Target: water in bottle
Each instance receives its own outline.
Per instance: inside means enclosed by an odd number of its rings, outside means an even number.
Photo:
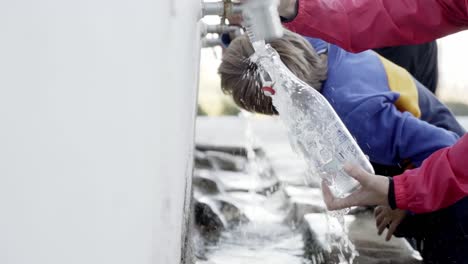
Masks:
[[[273,103],[281,118],[288,130],[292,148],[305,159],[309,170],[309,177],[314,177],[318,175],[327,181],[334,195],[338,197],[344,197],[359,187],[359,183],[344,172],[343,165],[347,162],[357,164],[370,173],[374,173],[372,166],[328,101],[316,90],[295,76],[284,64],[281,60],[278,53],[270,46],[256,44],[256,52],[251,56],[251,61],[257,64],[262,81],[263,92],[272,97]]]

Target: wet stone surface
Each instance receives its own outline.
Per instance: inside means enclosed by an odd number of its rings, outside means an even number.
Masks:
[[[291,151],[284,129],[277,119],[268,119],[264,118],[250,122],[256,141],[246,137],[247,120],[242,118],[200,118],[197,122],[197,132],[193,186],[194,222],[193,243],[198,264],[295,264],[340,263],[338,250],[330,245],[330,237],[339,236],[330,226],[319,188],[319,179],[306,176],[305,164]],[[351,210],[352,215],[346,216],[346,225],[349,230],[349,236],[359,253],[353,263],[420,263],[418,256],[405,240],[393,238],[390,242],[385,242],[383,237],[378,237],[373,217],[369,210],[360,208]],[[223,134],[218,133],[219,127],[223,127]]]

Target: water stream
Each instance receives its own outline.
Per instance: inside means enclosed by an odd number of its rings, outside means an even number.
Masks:
[[[312,156],[314,160],[309,160],[303,155],[302,155],[308,162],[309,177],[318,177],[319,175],[317,166],[319,166],[317,160],[326,156],[323,152],[320,147],[323,143],[323,138],[328,135],[311,135],[308,131],[314,131],[314,129],[300,126],[300,123],[308,123],[296,121],[290,122],[287,121],[295,118],[300,120],[301,112],[308,112],[307,118],[311,118],[310,114],[318,112],[322,113],[322,118],[327,119],[327,123],[334,119],[324,116],[323,113],[327,113],[330,111],[322,111],[319,109],[310,109],[311,106],[306,103],[301,105],[303,109],[298,112],[293,108],[289,107],[285,107],[277,104],[284,104],[283,101],[289,99],[288,96],[280,97],[276,96],[273,101],[277,110],[289,129],[291,146],[299,154],[297,150],[298,146],[304,147],[300,139],[294,138],[293,129],[296,133],[295,136],[299,135],[303,136],[302,141],[307,142],[322,142],[318,144],[313,144],[305,146],[308,149],[303,149],[302,154],[314,152]],[[341,234],[337,237],[333,238],[329,238],[328,244],[339,249],[339,263],[353,263],[354,259],[359,255],[354,245],[349,238],[344,216],[348,212],[345,210],[335,212],[327,212],[327,219],[334,218],[340,224],[338,230]],[[246,31],[253,47],[254,53],[251,58],[272,55],[268,54],[265,41],[256,37],[251,27],[250,29],[247,16]],[[343,196],[342,191],[345,187],[356,185],[355,181],[344,175],[338,175],[329,180],[333,191],[338,195]],[[260,65],[259,70],[274,69],[274,72],[265,72],[271,76],[273,74],[282,75],[293,74],[289,71],[285,72],[277,72],[283,65],[278,65],[266,68]],[[327,134],[332,138],[326,145],[337,145],[342,142],[337,142],[339,137],[334,137],[332,132]],[[291,87],[283,87],[285,89],[293,89],[294,82],[283,82],[284,85],[291,85]],[[349,149],[354,149],[359,148],[355,142],[352,142],[350,146],[345,147]],[[339,163],[338,159],[333,162],[327,162],[326,166]],[[332,228],[332,221],[328,221],[328,229]],[[364,168],[371,167],[368,163],[362,164]],[[350,155],[353,151],[357,157],[359,154],[364,155],[351,150]],[[340,120],[335,112],[334,118]],[[324,122],[316,122],[317,126]],[[343,125],[340,121],[337,126]],[[263,76],[264,72],[258,75]],[[298,100],[303,102],[308,100]],[[339,156],[335,154],[331,157]],[[338,189],[333,189],[333,187],[338,187]],[[326,128],[320,131],[326,131]],[[335,128],[329,131],[335,131]],[[337,148],[333,148],[334,152]],[[314,104],[317,106],[321,104]]]
[[[270,59],[272,55],[263,41],[255,41],[253,45],[255,52],[253,56],[254,62],[260,63],[259,68],[261,72],[259,76],[266,76],[261,80],[268,85],[282,86],[276,89],[277,95],[273,96],[273,103],[283,121],[288,128],[292,148],[303,158],[308,162],[308,177],[322,177],[330,182],[330,186],[337,196],[343,196],[348,192],[346,188],[356,188],[357,183],[342,171],[343,162],[364,155],[352,138],[342,123],[326,101],[319,95],[315,95],[316,91],[312,89],[307,90],[301,87],[307,85],[299,80],[278,60]],[[338,263],[352,263],[358,253],[348,236],[344,218],[347,210],[333,212],[327,212],[327,219],[333,218],[339,223],[338,236],[328,237],[328,244],[338,249]],[[327,221],[330,229],[333,221]],[[268,65],[276,62],[282,65]],[[370,164],[363,164],[367,166],[372,170]],[[254,59],[263,57],[268,59]],[[368,162],[364,157],[364,163]],[[350,142],[347,138],[351,138]]]
[[[271,264],[311,264],[314,263],[304,257],[303,238],[301,232],[290,225],[286,224],[286,219],[289,208],[287,204],[287,199],[282,191],[273,191],[260,196],[256,190],[252,189],[245,193],[231,193],[231,196],[239,200],[245,201],[246,207],[243,209],[249,221],[222,233],[218,243],[208,246],[207,261],[199,261],[198,264],[262,264],[266,263]],[[257,155],[254,148],[256,141],[251,125],[251,113],[242,111],[239,118],[244,120],[245,130],[245,147],[248,161],[246,170],[253,184],[260,180],[266,169],[257,159]]]
[[[258,195],[257,190],[251,189],[248,193],[240,194],[230,194],[235,198],[243,200],[247,206],[243,209],[249,221],[241,224],[233,229],[225,230],[216,244],[211,244],[207,249],[207,260],[197,262],[201,264],[259,264],[263,263],[274,264],[307,264],[324,263],[323,259],[312,256],[306,257],[304,245],[304,234],[293,226],[289,224],[286,218],[288,214],[288,207],[284,204],[287,199],[282,191],[260,196]],[[323,243],[325,250],[337,252],[333,263],[351,263],[358,254],[353,244],[348,237],[343,211],[334,214],[326,213],[325,226],[319,228],[323,233]],[[244,111],[239,118],[245,119],[246,147],[247,165],[246,172],[249,176],[251,181],[258,181],[263,172],[263,167],[258,164],[254,147],[255,139],[252,133],[249,114]],[[247,27],[247,32],[251,40],[256,53],[261,53],[265,51],[265,42],[257,39]],[[297,117],[296,113],[280,112],[289,108],[277,108],[281,114],[287,118]],[[310,165],[308,177],[320,177],[316,170]],[[316,135],[312,138],[310,134],[304,132],[303,135],[311,140],[319,139],[324,136]],[[308,151],[316,151],[320,148],[313,148]],[[322,252],[315,252],[318,257]],[[335,144],[331,140],[328,144]],[[318,225],[323,222],[318,221]]]
[[[239,227],[235,230],[223,233],[218,245],[214,248],[209,249],[212,253],[209,255],[210,263],[217,264],[283,264],[308,264],[312,262],[303,258],[302,238],[301,234],[296,231],[292,230],[286,226],[278,223],[251,223]]]

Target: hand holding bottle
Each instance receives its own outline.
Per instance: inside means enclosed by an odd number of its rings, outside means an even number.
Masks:
[[[382,205],[389,206],[388,198],[389,184],[389,179],[386,177],[369,173],[358,166],[346,164],[344,167],[345,172],[360,183],[360,188],[353,192],[349,196],[342,198],[338,198],[333,195],[330,189],[325,181],[322,182],[322,189],[326,206],[330,210],[337,210],[347,208],[354,206]]]

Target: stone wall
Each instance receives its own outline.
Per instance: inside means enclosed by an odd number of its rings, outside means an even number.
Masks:
[[[194,122],[197,92],[199,56],[199,35],[197,22],[202,1],[191,0],[19,0],[0,3],[0,140],[0,264],[105,264],[180,263],[185,223],[184,212],[188,207],[189,188],[192,165]]]

